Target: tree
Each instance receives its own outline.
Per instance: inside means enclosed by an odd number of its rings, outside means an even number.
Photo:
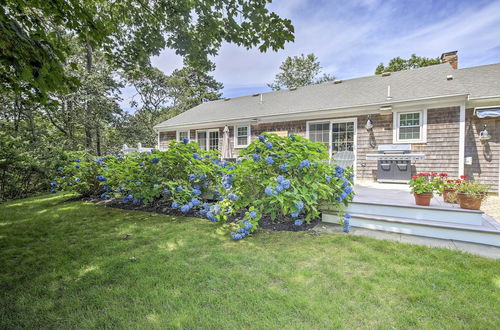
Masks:
[[[382,62],[378,65],[375,71],[375,74],[380,74],[384,72],[393,72],[423,67],[438,64],[442,63],[441,62],[439,57],[435,58],[429,58],[417,56],[413,53],[409,59],[405,59],[398,57],[392,58],[386,67]]]
[[[132,107],[139,108],[134,115],[128,116],[125,122],[121,126],[121,130],[126,138],[127,143],[135,143],[140,142],[146,145],[155,145],[157,137],[153,130],[153,126],[203,102],[219,99],[221,95],[220,91],[224,86],[208,74],[192,67],[186,67],[176,70],[170,75],[166,75],[161,71],[154,67],[141,68],[137,67],[133,70],[125,73],[125,77],[128,83],[135,87],[136,93],[131,103]]]
[[[151,55],[158,55],[161,50],[167,47],[184,57],[187,64],[198,69],[206,70],[212,65],[207,57],[216,55],[223,41],[250,48],[257,46],[261,52],[283,48],[285,43],[294,40],[294,29],[290,20],[282,18],[265,8],[272,0],[194,0],[126,0],[120,1],[98,0],[77,1],[59,0],[46,1],[4,0],[0,9],[0,84],[15,90],[21,90],[46,99],[49,92],[66,90],[78,84],[78,78],[66,76],[64,66],[72,51],[69,36],[78,40],[90,51],[103,51],[110,64],[123,69],[139,64],[148,64]]]
[[[303,86],[320,83],[336,79],[332,75],[324,74],[321,77],[317,77],[321,71],[320,63],[315,55],[311,53],[306,56],[302,54],[299,56],[287,57],[280,67],[281,72],[276,75],[273,83],[267,85],[274,90],[280,90],[283,88],[289,88]]]

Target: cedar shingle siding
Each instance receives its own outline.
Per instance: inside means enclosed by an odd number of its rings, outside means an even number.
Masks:
[[[426,159],[415,163],[412,167],[412,172],[447,172],[452,177],[457,178],[459,169],[459,125],[460,107],[455,107],[427,109],[427,143],[412,144],[412,152],[425,154]],[[490,186],[492,191],[498,192],[499,163],[500,147],[500,119],[478,119],[473,117],[473,110],[468,109],[466,119],[466,131],[465,156],[471,156],[473,160],[472,166],[465,165],[465,174]],[[377,147],[382,144],[393,144],[393,115],[372,114],[371,118],[375,124],[373,129],[370,133],[364,127],[368,118],[367,115],[357,116],[357,178],[363,180],[376,180],[377,162],[365,160],[368,153],[377,153]],[[267,132],[285,131],[306,137],[307,120],[302,120],[251,125],[251,141],[255,140],[260,133]],[[483,128],[484,122],[493,138],[484,144],[479,141],[479,133]],[[160,133],[160,146],[165,148],[167,140],[176,139],[175,131]],[[234,135],[233,126],[229,126],[230,130],[230,144],[234,145]],[[191,139],[195,140],[195,130],[191,130]],[[222,137],[223,127],[219,127],[220,137]],[[241,149],[235,149],[236,156]],[[327,121],[332,118],[322,118]]]
[[[500,165],[499,161],[500,155],[500,118],[492,118],[478,119],[473,116],[473,109],[467,109],[466,116],[466,132],[465,157],[472,157],[472,165],[465,165],[465,173],[468,177],[489,185],[492,191],[498,192],[499,169]],[[487,125],[487,129],[492,138],[488,142],[482,142],[479,139],[479,132],[483,130],[484,123]]]

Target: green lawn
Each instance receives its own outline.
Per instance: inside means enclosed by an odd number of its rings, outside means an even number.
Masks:
[[[0,328],[94,328],[98,327],[141,328],[453,328],[492,329],[500,325],[500,262],[444,249],[428,248],[347,235],[313,235],[303,232],[263,232],[239,242],[230,241],[227,234],[216,231],[218,226],[206,220],[168,216],[109,208],[81,202],[65,201],[69,195],[45,195],[0,205]]]

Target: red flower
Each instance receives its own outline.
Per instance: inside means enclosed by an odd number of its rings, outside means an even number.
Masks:
[[[434,172],[430,175],[434,177],[438,175],[438,173]]]
[[[467,176],[463,175],[461,175],[460,178],[461,179],[463,180],[467,178]]]
[[[412,179],[414,179],[418,178],[418,176],[412,176]]]
[[[442,172],[438,175],[441,177],[446,177],[449,175],[447,174],[448,173]]]

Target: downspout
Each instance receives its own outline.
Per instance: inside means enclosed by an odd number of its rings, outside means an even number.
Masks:
[[[465,122],[466,114],[465,103],[462,103],[460,106],[459,132],[459,166],[458,175],[460,176],[465,175],[465,141]]]

